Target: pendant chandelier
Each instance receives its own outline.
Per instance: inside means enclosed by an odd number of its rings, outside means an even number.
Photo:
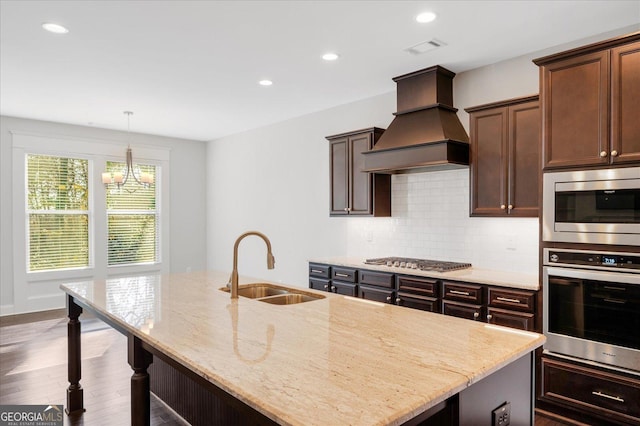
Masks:
[[[152,174],[139,171],[139,176],[136,175],[132,158],[132,150],[130,146],[130,116],[134,113],[130,111],[124,111],[124,114],[127,115],[127,138],[128,144],[126,152],[126,161],[125,170],[122,172],[116,172],[112,173],[107,171],[102,173],[102,181],[107,189],[111,185],[116,185],[118,189],[122,188],[129,180],[129,178],[132,178],[134,182],[148,189],[153,183],[153,176]]]

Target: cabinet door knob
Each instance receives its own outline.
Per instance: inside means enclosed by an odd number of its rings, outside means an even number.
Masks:
[[[352,210],[349,206],[349,208],[347,208],[347,211],[350,212]]]
[[[391,296],[387,296],[386,299],[387,301],[391,301],[392,297],[391,299]]]
[[[618,154],[617,150],[613,150],[612,152],[611,150],[611,155],[612,157],[616,157]]]
[[[335,286],[331,286],[331,291],[333,292],[337,292],[337,288]]]
[[[492,315],[490,314],[488,314],[487,317],[487,321],[490,321],[492,319]]]
[[[511,204],[508,205],[508,210],[512,210],[513,209],[513,205]]]
[[[324,289],[328,289],[329,288],[328,284],[325,284],[324,287]]]
[[[474,318],[474,320],[478,318],[480,316],[479,312],[474,312],[473,316]]]
[[[345,207],[344,210],[346,213],[348,210],[348,208]]]
[[[504,210],[506,207],[506,205],[505,204],[501,204],[500,207],[500,209]]]
[[[396,298],[396,303],[400,303],[401,302],[401,298],[397,297],[399,298]]]
[[[605,151],[601,151],[600,153],[600,157],[605,158],[603,157],[607,157],[607,152]]]

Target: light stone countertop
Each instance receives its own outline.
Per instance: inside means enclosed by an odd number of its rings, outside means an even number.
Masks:
[[[209,271],[180,274],[142,276],[61,284],[64,291],[105,316],[123,329],[170,356],[188,368],[280,424],[303,425],[347,424],[354,425],[395,425],[403,423],[542,345],[545,339],[542,335],[344,296],[309,290],[304,291],[324,295],[324,299],[292,305],[279,306],[244,298],[231,301],[229,293],[218,290],[227,283],[229,273]],[[240,284],[256,281],[241,277]]]
[[[415,269],[411,269],[378,265],[369,265],[364,263],[365,258],[349,257],[329,257],[325,258],[315,258],[307,260],[312,263],[326,264],[361,269],[372,270],[400,274],[435,278],[439,279],[459,281],[528,290],[539,290],[539,281],[537,275],[497,270],[483,269],[474,267],[462,270],[447,272],[423,271]]]

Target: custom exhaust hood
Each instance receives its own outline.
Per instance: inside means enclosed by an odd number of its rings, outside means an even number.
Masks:
[[[394,78],[397,85],[397,109],[396,116],[371,151],[364,152],[364,167],[363,171],[388,174],[432,171],[466,167],[469,165],[469,138],[456,114],[457,109],[453,107],[453,92],[452,81],[456,74],[438,65]]]

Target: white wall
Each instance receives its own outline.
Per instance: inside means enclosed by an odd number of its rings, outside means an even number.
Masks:
[[[211,269],[231,269],[233,240],[248,228],[265,232],[271,238],[277,263],[274,271],[266,271],[264,252],[259,241],[246,242],[241,245],[240,273],[277,280],[303,287],[308,286],[306,261],[310,258],[337,256],[408,256],[472,262],[475,266],[501,268],[537,274],[538,219],[509,218],[503,219],[469,218],[469,169],[425,173],[392,177],[393,218],[329,218],[329,146],[325,136],[372,126],[387,127],[395,110],[395,92],[386,94],[297,118],[285,122],[210,142],[207,149],[208,165],[208,265]],[[528,57],[461,74],[454,79],[454,105],[460,109],[492,101],[538,93],[538,70]],[[468,127],[468,117],[459,111],[464,126]]]
[[[204,142],[170,138],[135,133],[131,137],[133,147],[137,144],[152,147],[161,147],[170,150],[170,197],[171,205],[169,215],[171,220],[169,256],[170,260],[169,270],[173,272],[183,272],[189,268],[196,270],[206,269],[206,253],[205,231],[206,223],[205,208],[206,204],[205,157],[206,146]],[[72,139],[121,144],[123,157],[127,137],[126,132],[1,116],[0,121],[0,205],[0,228],[1,232],[0,251],[0,314],[20,313],[27,310],[16,310],[14,304],[14,285],[15,277],[13,249],[14,231],[12,227],[13,215],[13,201],[12,132],[28,133],[56,137],[67,137]],[[50,288],[30,289],[29,297],[35,300],[40,299],[57,290]],[[64,307],[64,299],[61,291],[59,296],[45,303],[47,308]],[[30,305],[40,306],[42,301]]]
[[[277,267],[272,271],[267,271],[264,243],[255,237],[249,237],[240,245],[239,274],[262,277],[303,287],[307,286],[307,258],[322,256],[347,255],[347,221],[340,218],[329,218],[329,167],[328,142],[324,136],[372,126],[386,126],[395,107],[395,94],[390,94],[330,109],[209,143],[207,151],[207,197],[208,201],[207,232],[208,267],[214,269],[231,270],[234,240],[246,230],[257,230],[264,232],[271,240]]]
[[[208,268],[231,270],[233,241],[248,228],[263,231],[272,239],[277,269],[267,272],[263,244],[254,237],[240,246],[240,273],[284,282],[302,287],[307,287],[307,259],[332,256],[379,256],[400,255],[470,262],[479,267],[513,270],[534,274],[538,273],[538,221],[534,218],[469,218],[469,170],[448,171],[392,177],[393,218],[329,218],[329,149],[324,136],[374,126],[387,128],[396,109],[393,92],[210,142],[207,151],[207,181],[208,185],[207,244]],[[552,48],[459,74],[454,80],[454,102],[463,125],[468,129],[468,117],[464,108],[495,101],[538,93],[538,68],[532,63],[532,59],[633,31],[635,28],[624,28],[610,33]]]

